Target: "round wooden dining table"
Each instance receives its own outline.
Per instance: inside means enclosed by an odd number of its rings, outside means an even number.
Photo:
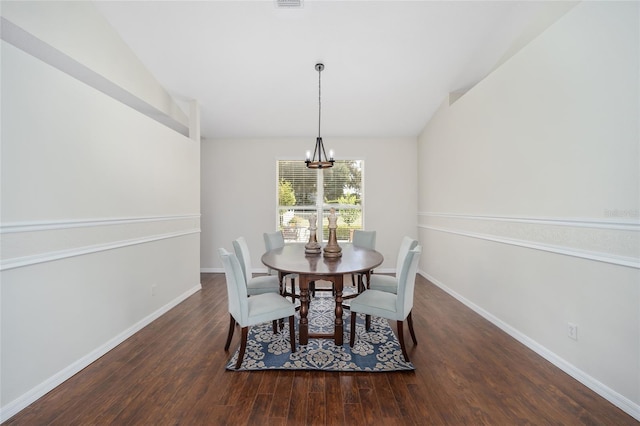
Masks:
[[[305,245],[296,243],[268,251],[262,257],[262,263],[269,268],[279,271],[281,283],[285,275],[294,273],[299,275],[300,301],[299,344],[304,345],[308,343],[308,338],[333,338],[336,345],[343,345],[343,278],[345,274],[362,273],[366,275],[368,283],[370,271],[382,264],[384,259],[381,253],[370,249],[356,247],[349,243],[341,245],[342,251],[342,256],[338,258],[325,258],[322,253],[310,255],[305,253]],[[333,283],[335,291],[335,318],[333,334],[310,334],[308,328],[309,300],[309,284],[318,280],[325,280]]]

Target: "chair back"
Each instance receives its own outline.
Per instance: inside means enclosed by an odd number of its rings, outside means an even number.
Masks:
[[[404,236],[399,249],[396,266],[396,278],[399,278],[407,253],[418,245],[418,241],[411,238],[407,236]]]
[[[246,323],[248,316],[248,299],[246,283],[242,270],[241,265],[235,254],[229,252],[223,248],[219,248],[219,254],[224,267],[227,288],[228,300],[228,306],[229,312],[237,322],[242,325]]]
[[[422,247],[418,245],[407,253],[402,264],[402,267],[398,275],[398,283],[396,304],[396,308],[399,315],[403,320],[411,312],[413,305],[414,293],[417,268],[422,249]]]
[[[240,263],[241,267],[245,280],[245,281],[249,281],[252,277],[252,272],[251,259],[249,250],[248,246],[244,237],[240,237],[233,241],[234,252],[237,258]]]
[[[376,231],[354,230],[352,242],[354,246],[359,247],[375,250],[376,236]]]
[[[263,233],[264,240],[265,244],[265,247],[267,251],[278,248],[284,247],[285,243],[284,237],[281,231],[274,232],[268,233]]]
[[[266,251],[272,250],[273,249],[280,248],[284,247],[285,243],[284,237],[282,231],[278,231],[274,232],[268,233],[263,233],[264,242]],[[268,267],[268,272],[271,276],[276,274],[278,272]]]

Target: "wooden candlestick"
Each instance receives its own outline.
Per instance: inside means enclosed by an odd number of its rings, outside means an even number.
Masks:
[[[328,216],[329,224],[329,239],[327,244],[324,248],[324,258],[338,258],[342,256],[342,250],[337,241],[336,231],[337,227],[337,217],[334,208],[331,208],[329,218]]]
[[[321,245],[317,242],[316,235],[316,215],[312,214],[309,221],[310,223],[309,232],[310,230],[309,240],[307,244],[305,244],[305,254],[319,254],[321,251]]]

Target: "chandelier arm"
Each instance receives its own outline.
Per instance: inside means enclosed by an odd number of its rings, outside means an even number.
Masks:
[[[321,149],[321,153],[319,153],[319,158],[318,158],[320,162],[324,162],[328,161],[328,157],[327,157],[324,145],[322,141],[322,138],[319,138],[319,142]],[[323,159],[324,157],[324,161]]]
[[[312,157],[312,161],[315,162],[316,160],[316,154],[318,154],[318,161],[320,161],[320,155],[321,155],[318,148],[319,148],[319,143],[317,138],[316,143],[314,148],[314,152]]]

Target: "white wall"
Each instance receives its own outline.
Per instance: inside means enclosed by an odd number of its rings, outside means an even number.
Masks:
[[[0,384],[2,420],[7,419],[195,291],[199,290],[199,191],[200,142],[188,138],[47,62],[46,58],[60,53],[53,40],[35,38],[35,34],[48,34],[37,29],[53,25],[47,18],[64,16],[65,7],[78,7],[72,3],[56,3],[60,9],[49,15],[51,4],[33,20],[9,21],[11,13],[2,16],[23,39],[33,37],[38,43],[24,45],[25,51],[2,39],[1,45],[2,65],[1,225],[0,294],[1,309]],[[106,30],[103,22],[90,23],[99,17],[88,12],[82,32],[75,37],[89,37],[91,29]],[[83,50],[79,50],[76,57],[66,56],[65,64],[80,64]],[[75,31],[73,25],[58,28],[58,32]],[[111,60],[125,70],[128,64]],[[131,85],[139,74],[129,74]],[[109,75],[98,68],[90,71]]]
[[[44,1],[19,2],[15,1],[3,1],[1,11],[3,18],[3,38],[35,55],[39,55],[49,63],[94,87],[125,103],[186,134],[189,119],[163,87],[161,87],[154,76],[148,71],[100,13],[93,2],[83,1],[74,2]]]
[[[270,232],[276,229],[276,213],[277,191],[276,160],[303,159],[305,151],[314,147],[315,138],[304,139],[274,140],[215,140],[202,142],[202,237],[201,264],[203,271],[222,271],[222,266],[217,254],[217,247],[232,249],[232,241],[241,235],[246,238],[252,254],[252,265],[256,271],[267,271],[259,259],[264,251],[263,232]],[[416,238],[417,185],[416,138],[382,139],[345,139],[325,137],[325,146],[334,148],[338,157],[364,159],[365,228],[377,231],[376,247],[386,259],[379,270],[394,270],[398,245],[405,234]]]
[[[639,4],[635,2],[583,2],[451,106],[445,102],[419,138],[419,238],[424,248],[420,269],[433,281],[640,420],[640,247],[639,60],[640,50]],[[568,338],[568,322],[578,324],[578,341]]]

